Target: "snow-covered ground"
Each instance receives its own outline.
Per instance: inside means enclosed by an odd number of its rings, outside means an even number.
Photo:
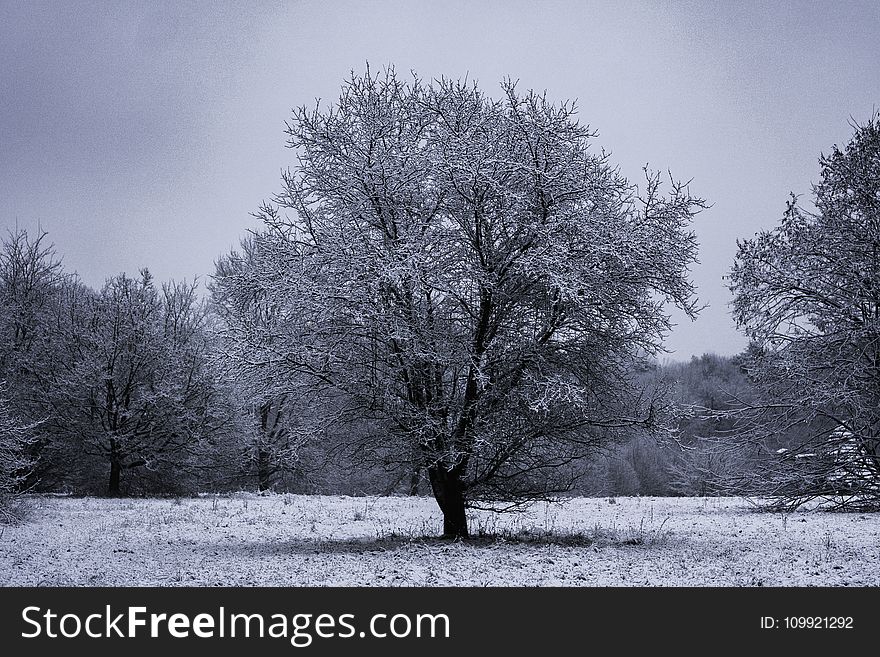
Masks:
[[[470,515],[472,533],[492,536],[463,543],[437,540],[442,521],[432,498],[239,495],[178,500],[152,499],[34,498],[27,523],[0,529],[0,585],[189,585],[272,586],[362,585],[373,586],[421,585],[630,586],[724,585],[729,586],[880,585],[880,514],[838,514],[805,511],[788,515],[754,513],[746,502],[733,498],[656,498],[576,499],[560,504],[537,504],[524,513],[500,516],[477,512]]]

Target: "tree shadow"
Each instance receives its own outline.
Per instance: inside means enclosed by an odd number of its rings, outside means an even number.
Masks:
[[[435,536],[392,535],[376,538],[322,539],[307,539],[295,538],[283,540],[243,540],[234,543],[207,541],[195,548],[215,556],[273,556],[289,554],[306,555],[333,554],[370,555],[392,552],[407,548],[421,549],[425,548],[439,551],[495,549],[506,546],[521,546],[543,548],[551,545],[569,547],[592,547],[597,541],[586,534],[564,534],[519,532],[506,534],[480,534],[464,539],[451,539]]]

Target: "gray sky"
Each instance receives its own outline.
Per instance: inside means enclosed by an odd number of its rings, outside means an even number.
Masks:
[[[280,188],[280,170],[294,162],[284,143],[283,126],[293,106],[334,100],[348,71],[393,64],[401,73],[413,69],[423,77],[467,75],[495,94],[505,75],[520,80],[521,88],[546,89],[552,99],[578,98],[581,119],[600,132],[597,145],[609,149],[625,174],[636,179],[644,163],[692,182],[691,190],[714,205],[696,221],[702,263],[693,271],[703,301],[711,304],[694,324],[683,318],[667,342],[675,360],[710,351],[732,355],[746,344],[729,319],[723,276],[731,266],[736,241],[777,223],[790,191],[807,194],[818,176],[818,154],[848,140],[850,117],[863,122],[880,103],[880,2],[445,2],[288,2],[49,2],[0,0],[0,230],[18,226],[48,230],[67,267],[98,287],[107,276],[148,266],[159,279],[207,276],[217,255],[229,250],[255,221],[248,215]]]

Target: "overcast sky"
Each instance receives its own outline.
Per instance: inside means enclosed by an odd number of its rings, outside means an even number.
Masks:
[[[693,273],[707,308],[695,323],[683,318],[666,343],[674,360],[709,351],[732,355],[746,345],[728,315],[729,294],[722,279],[731,264],[737,241],[778,222],[790,190],[807,195],[818,174],[818,156],[851,136],[850,119],[865,121],[880,104],[880,3],[876,2],[451,2],[334,2],[49,2],[0,0],[0,228],[46,229],[68,268],[96,287],[108,276],[148,266],[159,279],[208,276],[218,255],[232,248],[255,221],[248,215],[280,189],[280,170],[294,163],[282,130],[293,106],[335,99],[349,71],[392,64],[401,72],[415,70],[422,78],[467,76],[495,95],[506,75],[555,99],[578,98],[581,120],[600,132],[596,146],[608,149],[625,174],[636,179],[645,163],[691,182],[691,191],[713,204],[696,221],[702,260]]]

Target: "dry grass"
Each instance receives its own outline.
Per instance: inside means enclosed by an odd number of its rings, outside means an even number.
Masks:
[[[172,500],[144,499],[34,498],[28,523],[0,529],[0,585],[177,585],[396,586],[400,585],[635,586],[724,585],[729,586],[880,585],[880,515],[812,513],[781,515],[753,513],[744,501],[731,498],[617,498],[613,504],[607,499],[575,499],[562,504],[538,504],[524,513],[500,516],[480,512],[470,515],[474,539],[463,543],[436,539],[442,523],[433,500],[425,498],[328,497],[285,495],[262,497],[245,494]]]

